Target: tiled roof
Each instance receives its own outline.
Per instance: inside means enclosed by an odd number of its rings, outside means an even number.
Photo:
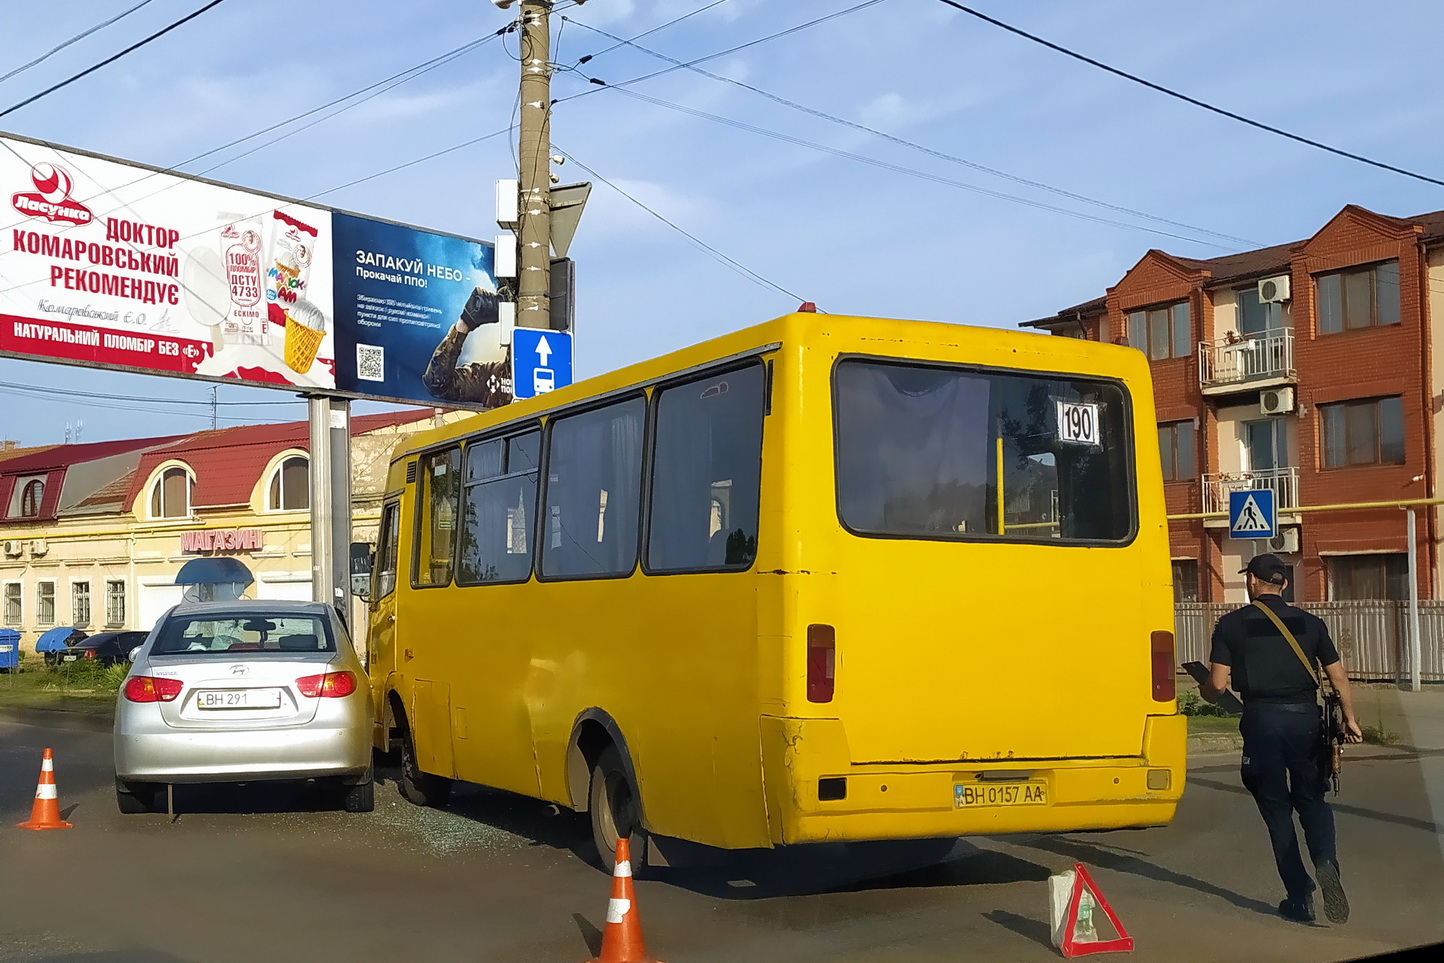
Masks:
[[[25,450],[24,454],[4,458],[0,463],[0,473],[28,473],[60,468],[182,440],[185,434],[159,437],[78,444],[70,444],[38,447]]]
[[[1287,271],[1291,264],[1292,252],[1309,239],[1302,239],[1283,244],[1206,259],[1195,259],[1172,256],[1173,260],[1196,271],[1206,271],[1211,275],[1207,283],[1209,287],[1260,276]],[[1403,218],[1397,218],[1368,212],[1374,216],[1403,228],[1421,227],[1423,242],[1429,242],[1444,239],[1444,211],[1436,211]],[[1078,315],[1095,313],[1103,308],[1106,299],[1100,297],[1059,311],[1057,315],[1020,323],[1020,327],[1044,327],[1073,322]]]
[[[196,479],[191,504],[196,507],[213,507],[248,503],[261,473],[278,453],[287,449],[309,450],[309,424],[303,421],[278,424],[243,426],[198,432],[176,443],[145,453],[129,483],[124,503],[131,504],[158,465],[176,459],[190,466]],[[401,411],[352,416],[349,427],[353,436],[369,432],[423,421],[430,418],[429,410],[413,409]]]
[[[136,472],[132,469],[118,477],[69,508],[60,512],[62,516],[99,514],[124,510],[129,491]]]

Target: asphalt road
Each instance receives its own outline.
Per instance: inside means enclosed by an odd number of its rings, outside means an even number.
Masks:
[[[535,801],[479,789],[460,791],[447,811],[420,810],[402,801],[391,783],[379,787],[377,812],[361,816],[329,811],[306,787],[193,788],[176,792],[178,816],[121,817],[114,807],[106,733],[0,721],[0,960],[151,963],[277,960],[580,962],[596,953],[610,880],[582,858],[590,846],[584,820]],[[1351,756],[1345,792],[1336,801],[1342,863],[1354,910],[1347,926],[1291,924],[1274,915],[1280,894],[1261,821],[1238,781],[1236,752],[1197,756],[1179,818],[1170,828],[1150,831],[976,839],[958,843],[941,864],[911,846],[741,854],[707,870],[669,871],[636,884],[648,950],[671,963],[813,961],[1057,960],[1048,935],[1047,877],[1083,861],[1138,944],[1130,959],[1163,961],[1340,960],[1444,939],[1444,876],[1439,811],[1431,809],[1426,783],[1439,786],[1444,752],[1371,749]],[[54,747],[62,811],[76,828],[38,833],[9,828],[28,816],[43,747]]]

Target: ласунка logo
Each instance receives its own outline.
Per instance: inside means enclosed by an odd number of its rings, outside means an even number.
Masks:
[[[15,193],[12,197],[12,204],[15,210],[28,216],[45,218],[51,222],[63,221],[78,225],[88,224],[94,219],[91,211],[84,205],[69,198],[74,184],[70,174],[61,167],[48,163],[38,163],[32,167],[30,176],[36,191]]]

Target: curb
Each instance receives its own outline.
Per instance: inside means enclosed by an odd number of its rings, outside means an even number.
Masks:
[[[107,732],[113,728],[113,710],[108,709],[93,711],[38,707],[16,707],[0,706],[0,721],[39,727],[54,727],[80,729],[88,731]]]

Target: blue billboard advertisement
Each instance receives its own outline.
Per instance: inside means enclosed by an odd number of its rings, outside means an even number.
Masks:
[[[503,346],[491,244],[337,212],[333,214],[335,334],[338,347],[335,362],[337,390],[422,405],[493,408],[513,401],[510,349]]]

